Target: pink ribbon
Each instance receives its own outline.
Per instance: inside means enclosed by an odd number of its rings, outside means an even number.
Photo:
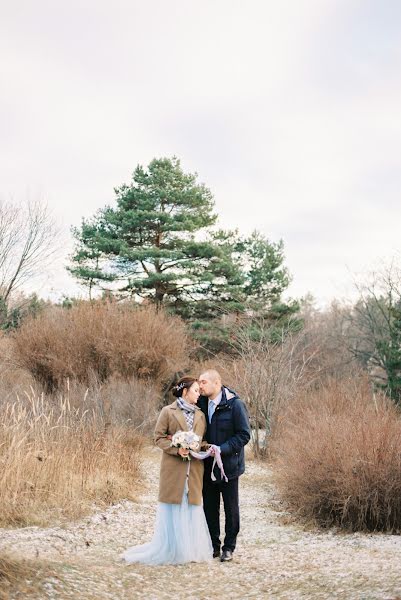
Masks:
[[[204,460],[212,455],[212,451],[214,450],[213,459],[214,457],[211,473],[211,477],[212,481],[217,481],[213,471],[216,464],[219,468],[221,473],[222,478],[228,483],[228,479],[224,472],[223,461],[222,463],[220,448],[215,445],[211,445],[207,451],[201,452],[195,452],[191,450],[190,451],[191,456],[200,460]]]

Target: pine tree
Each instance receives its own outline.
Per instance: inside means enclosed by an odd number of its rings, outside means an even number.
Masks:
[[[281,335],[283,324],[292,319],[298,307],[295,303],[291,305],[281,302],[281,295],[288,285],[290,278],[284,263],[283,242],[275,244],[257,232],[247,237],[241,237],[238,231],[215,230],[216,219],[213,197],[209,189],[197,182],[197,175],[184,173],[178,158],[153,159],[146,169],[139,165],[135,170],[130,184],[115,188],[116,204],[102,209],[91,219],[82,221],[81,227],[73,230],[76,241],[76,248],[69,271],[88,287],[90,298],[94,288],[120,295],[146,300],[169,309],[191,323],[194,333],[206,353],[228,348],[232,321],[244,314],[256,324],[255,319],[267,317],[278,326]],[[221,318],[230,313],[230,319]]]
[[[120,293],[149,299],[159,305],[163,303],[183,309],[192,300],[223,298],[230,286],[238,286],[241,282],[239,271],[233,263],[226,240],[216,234],[207,234],[208,229],[215,224],[217,217],[213,212],[214,202],[210,190],[197,182],[197,175],[184,173],[178,159],[153,159],[146,170],[141,165],[135,169],[131,183],[115,189],[117,204],[115,208],[109,206],[99,211],[92,220],[83,220],[81,227],[73,230],[77,243],[70,272],[89,288],[90,293],[94,286],[104,288],[111,285]]]

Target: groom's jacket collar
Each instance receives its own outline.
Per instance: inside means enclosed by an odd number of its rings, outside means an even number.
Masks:
[[[223,386],[222,387],[222,401],[224,397],[227,401],[234,399],[234,398],[238,398],[238,394],[234,391],[227,387]]]
[[[230,401],[236,398],[238,398],[238,395],[232,390],[227,387],[223,386],[222,387],[222,397],[220,402],[218,406],[221,408],[226,407],[224,406],[228,406],[232,403]]]

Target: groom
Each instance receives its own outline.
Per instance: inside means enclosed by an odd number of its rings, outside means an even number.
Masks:
[[[204,413],[207,421],[206,441],[210,444],[214,444],[220,447],[224,470],[229,482],[222,481],[220,471],[217,467],[213,470],[217,481],[211,481],[211,473],[213,458],[206,458],[203,486],[203,498],[204,510],[213,546],[213,557],[219,557],[222,562],[231,561],[235,547],[240,525],[238,488],[239,476],[244,473],[245,468],[244,449],[250,438],[250,428],[248,416],[245,406],[236,393],[223,385],[219,374],[216,370],[212,369],[203,373],[199,378],[201,396],[198,401],[198,405]],[[220,552],[220,498],[222,494],[225,514],[225,537],[221,556]]]

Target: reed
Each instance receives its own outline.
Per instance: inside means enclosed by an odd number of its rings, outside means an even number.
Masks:
[[[0,525],[13,525],[44,524],[55,518],[75,518],[91,510],[94,504],[109,504],[124,498],[134,498],[140,470],[140,454],[142,439],[134,429],[122,424],[111,424],[96,407],[86,408],[84,399],[79,407],[72,406],[68,397],[60,395],[51,401],[31,388],[21,397],[17,394],[16,401],[3,403],[0,407]]]

